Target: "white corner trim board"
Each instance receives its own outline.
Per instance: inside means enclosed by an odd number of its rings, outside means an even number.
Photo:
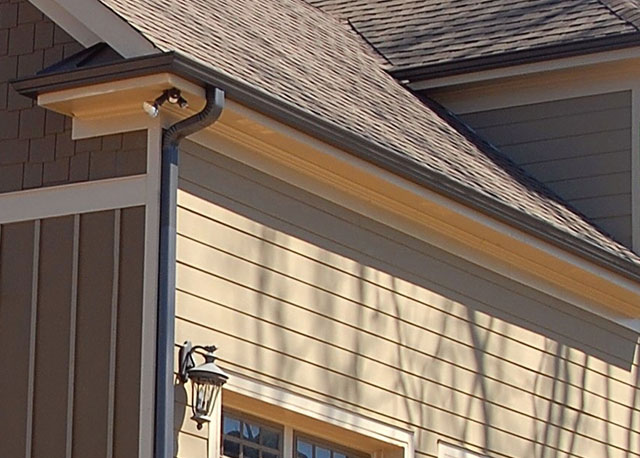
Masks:
[[[403,449],[403,458],[414,458],[415,451],[414,432],[375,420],[335,406],[318,401],[244,377],[239,374],[234,373],[224,388],[235,392],[324,422],[342,428],[358,433]]]
[[[0,194],[0,224],[89,212],[142,205],[146,205],[146,175],[135,175],[128,177],[102,180],[13,192]]]
[[[150,42],[124,20],[100,2],[96,0],[30,0],[32,4],[42,11],[45,15],[55,22],[70,35],[84,46],[88,47],[99,42],[105,42],[125,58],[134,57],[161,52]]]

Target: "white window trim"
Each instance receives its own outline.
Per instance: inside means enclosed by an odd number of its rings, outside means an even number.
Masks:
[[[229,390],[239,394],[319,420],[331,425],[346,429],[396,447],[401,447],[403,451],[403,458],[414,458],[415,451],[414,432],[409,430],[378,421],[333,405],[310,399],[288,391],[250,379],[234,373],[225,386],[225,390]],[[294,431],[290,425],[284,425],[284,436],[283,457],[293,456],[293,445]],[[210,428],[211,434],[218,434],[218,428]]]

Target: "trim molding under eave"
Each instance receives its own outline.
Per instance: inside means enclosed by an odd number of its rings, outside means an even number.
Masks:
[[[444,175],[414,162],[409,158],[381,146],[315,115],[294,106],[257,88],[236,79],[220,71],[176,53],[163,54],[136,58],[113,64],[16,80],[12,84],[19,93],[33,97],[41,93],[161,72],[171,72],[192,81],[208,84],[224,90],[228,97],[276,120],[382,168],[425,188],[449,198],[586,260],[635,281],[640,281],[640,264],[571,235],[540,220],[466,187]]]

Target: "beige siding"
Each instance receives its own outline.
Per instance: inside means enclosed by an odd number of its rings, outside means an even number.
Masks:
[[[178,218],[177,315],[176,344],[187,340],[218,345],[225,368],[386,422],[416,430],[417,455],[437,456],[437,439],[467,443],[490,451],[494,456],[640,456],[640,395],[637,387],[636,336],[628,331],[456,257],[188,142],[182,153]],[[206,447],[206,437],[184,421],[186,396],[177,400],[178,456]]]
[[[546,184],[559,195],[627,246],[631,245],[631,98],[629,90],[613,93],[464,114],[461,118],[535,177]]]
[[[0,456],[29,457],[80,457],[91,456],[136,457],[138,449],[140,366],[144,233],[144,208],[133,208],[52,218],[0,226],[0,361],[4,371],[0,377]]]

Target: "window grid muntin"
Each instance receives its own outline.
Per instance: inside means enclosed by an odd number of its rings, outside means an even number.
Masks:
[[[300,455],[298,455],[298,444],[300,440],[312,446],[312,456],[306,458],[320,458],[316,452],[317,448],[329,450],[330,454],[329,458],[370,458],[370,455],[347,448],[338,444],[321,439],[296,432],[294,434],[294,441],[293,448],[294,458],[304,458]]]
[[[273,458],[282,458],[282,452],[284,436],[282,427],[267,423],[262,420],[249,416],[231,411],[223,410],[221,425],[221,443],[222,455],[232,458]],[[234,436],[229,433],[225,433],[225,428],[227,419],[239,422],[239,437]],[[259,443],[245,437],[245,428],[252,426],[260,428],[259,437]],[[265,441],[263,431],[277,435],[278,439],[278,447],[274,448],[264,444]],[[227,442],[238,446],[238,455],[229,455],[225,453]],[[250,449],[256,449],[258,452],[258,456],[245,452],[245,448]]]

